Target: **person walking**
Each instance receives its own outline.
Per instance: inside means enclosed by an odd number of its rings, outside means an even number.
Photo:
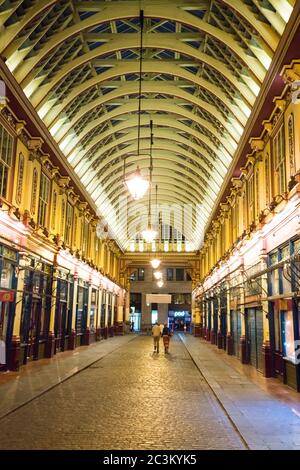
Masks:
[[[161,335],[161,330],[160,326],[157,321],[156,322],[152,329],[152,333],[154,344],[154,352],[160,353],[159,352],[159,343]]]
[[[169,346],[171,333],[169,328],[168,328],[167,324],[165,324],[162,332],[163,342],[165,350],[165,353],[168,353],[169,351]]]

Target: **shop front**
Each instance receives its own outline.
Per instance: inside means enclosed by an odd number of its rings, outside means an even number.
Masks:
[[[246,331],[247,353],[247,362],[253,366],[260,371],[264,370],[263,369],[263,359],[262,355],[263,341],[263,312],[261,307],[255,307],[251,308],[247,308],[245,311]]]
[[[96,341],[96,329],[97,321],[98,307],[97,309],[98,303],[98,289],[94,286],[92,286],[91,291],[91,300],[89,312],[89,317],[90,315],[89,322],[89,343],[92,343]]]
[[[227,325],[227,289],[225,283],[221,286],[220,295],[220,327],[218,333],[218,348],[226,350]]]
[[[211,340],[212,320],[212,303],[210,298],[207,298],[206,303],[206,340],[209,341]]]
[[[103,290],[102,294],[102,298],[101,303],[102,301],[101,310],[100,327],[100,331],[101,339],[107,339],[108,335],[107,333],[106,320],[106,303],[107,291],[105,290]]]
[[[242,318],[240,310],[231,310],[230,314],[231,330],[232,340],[233,350],[233,354],[237,356],[239,359],[241,355],[240,350],[241,335],[242,327]]]
[[[113,337],[114,336],[113,317],[113,296],[112,292],[107,291],[107,321],[108,333],[109,337]]]
[[[11,342],[14,318],[15,313],[17,280],[16,274],[18,269],[18,256],[17,252],[3,245],[0,245],[0,371],[3,371],[10,367],[10,363],[12,351],[11,350]]]
[[[21,345],[20,348],[20,364],[26,364],[28,361],[35,360],[45,357],[46,353],[46,346],[49,328],[52,297],[52,266],[36,258],[27,257],[23,258],[24,280],[24,288],[21,319],[20,338]]]
[[[56,298],[55,319],[54,323],[55,345],[54,353],[67,350],[71,333],[72,325],[72,305],[73,299],[74,279],[72,275],[62,269],[59,269],[57,277],[57,291]]]
[[[88,293],[89,287],[88,282],[78,279],[77,301],[76,312],[76,321],[75,325],[76,333],[76,346],[84,345],[85,339],[85,334],[87,325],[88,303]]]
[[[282,378],[285,383],[300,392],[300,366],[297,359],[297,343],[300,339],[299,318],[299,306],[300,300],[298,296],[300,275],[298,256],[299,258],[300,243],[299,239],[292,239],[274,250],[269,255],[269,271],[268,275],[269,287],[270,335],[274,374]]]
[[[212,320],[211,341],[212,344],[217,344],[218,326],[219,307],[218,298],[215,294],[211,301],[212,305]]]

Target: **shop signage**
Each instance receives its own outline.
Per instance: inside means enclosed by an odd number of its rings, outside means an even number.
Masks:
[[[13,302],[14,300],[14,291],[0,291],[0,301],[3,302]]]

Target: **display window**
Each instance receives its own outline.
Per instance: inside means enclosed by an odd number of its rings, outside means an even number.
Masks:
[[[295,341],[294,331],[293,312],[291,311],[281,311],[280,315],[281,321],[281,325],[282,347],[283,357],[291,362],[295,362],[295,345],[294,341]]]

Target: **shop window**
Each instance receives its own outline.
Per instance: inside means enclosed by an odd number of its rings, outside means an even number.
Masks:
[[[97,293],[96,289],[92,289],[91,294],[91,299],[90,318],[90,331],[91,333],[95,333],[96,329],[96,320],[97,302]]]
[[[7,189],[9,173],[11,166],[13,146],[13,138],[6,130],[1,124],[0,127],[0,196],[7,198]]]
[[[151,313],[151,323],[154,324],[158,321],[158,311],[156,310],[152,310]]]
[[[50,181],[48,177],[43,173],[41,173],[40,190],[39,197],[38,218],[38,225],[43,226],[45,226],[46,222],[48,203],[49,205],[50,185]]]
[[[21,203],[22,197],[23,184],[24,174],[24,157],[22,153],[20,153],[19,158],[18,175],[17,182],[16,197],[16,201],[19,205]]]
[[[182,305],[186,305],[191,304],[191,294],[187,293],[174,293],[176,294],[172,294],[172,302],[173,304]]]
[[[284,130],[283,124],[275,136],[273,140],[273,155],[274,167],[276,178],[276,194],[283,194],[286,190],[286,176],[285,153]]]
[[[71,243],[72,226],[73,214],[73,208],[71,204],[69,203],[67,203],[66,212],[66,217],[65,228],[64,237],[65,241],[69,246]]]
[[[283,356],[293,362],[294,362],[295,358],[295,351],[294,336],[293,319],[293,315],[292,311],[281,311],[281,321],[282,343],[282,348]]]
[[[37,192],[38,180],[38,173],[36,168],[34,168],[33,172],[32,187],[31,202],[30,206],[31,214],[34,215],[36,211]]]
[[[1,281],[0,279],[1,284],[1,288],[11,289],[12,287],[12,283],[14,271],[15,267],[8,261],[3,259],[2,263],[1,272]]]

